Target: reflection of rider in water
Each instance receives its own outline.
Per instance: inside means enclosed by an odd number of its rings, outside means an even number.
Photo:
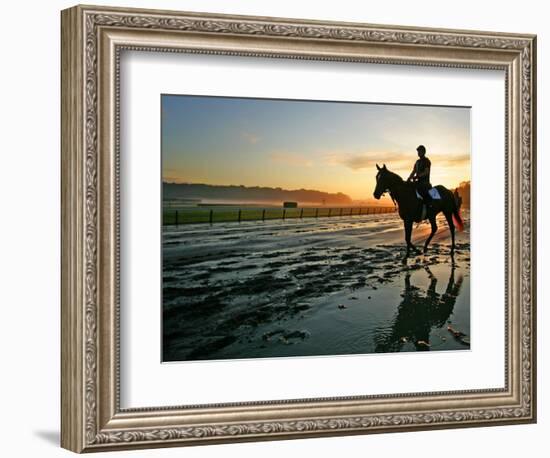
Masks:
[[[429,191],[431,188],[430,177],[431,161],[426,156],[426,148],[422,145],[417,146],[417,153],[419,158],[416,162],[410,175],[407,180],[409,182],[413,182],[418,192],[429,210],[431,208],[432,200]]]
[[[454,273],[456,268],[452,268],[445,293],[439,295],[436,291],[437,279],[427,267],[425,269],[428,275],[430,282],[424,296],[421,289],[411,284],[409,271],[405,277],[405,288],[402,295],[403,299],[399,306],[390,332],[376,338],[375,352],[393,352],[400,351],[404,343],[412,342],[418,350],[429,350],[430,335],[432,328],[440,328],[444,326],[452,313],[463,282],[461,275],[455,283]]]

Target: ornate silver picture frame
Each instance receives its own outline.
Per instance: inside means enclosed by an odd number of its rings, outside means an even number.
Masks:
[[[536,37],[532,35],[374,25],[87,6],[78,6],[62,11],[62,133],[62,302],[61,359],[62,363],[61,446],[70,450],[82,452],[264,440],[525,423],[536,422]],[[503,71],[505,75],[505,183],[505,247],[505,338],[504,387],[474,390],[355,396],[342,392],[340,397],[269,400],[237,403],[131,408],[120,407],[120,239],[119,159],[120,137],[120,56],[123,51],[185,53],[308,60],[443,67]]]

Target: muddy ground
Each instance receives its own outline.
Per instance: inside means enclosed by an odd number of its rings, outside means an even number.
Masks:
[[[426,255],[415,255],[403,263],[404,248],[402,222],[396,214],[352,217],[260,222],[201,224],[164,228],[163,236],[163,361],[171,361],[353,354],[383,352],[453,350],[470,349],[469,275],[470,259],[468,219],[465,214],[466,230],[457,235],[457,251],[453,261],[450,257],[450,236],[444,220],[439,220],[439,231]],[[413,240],[420,248],[429,231],[429,225],[423,224],[414,228]]]

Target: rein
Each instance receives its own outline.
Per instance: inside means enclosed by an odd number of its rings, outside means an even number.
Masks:
[[[398,204],[392,192],[390,191],[389,190],[389,194],[393,202],[396,209],[398,208]]]
[[[387,191],[389,194],[393,202],[396,209],[397,209],[399,205],[397,200],[395,196],[395,187],[399,186],[401,184],[405,184],[405,182],[398,176],[400,175],[395,174],[392,172],[390,172],[394,179],[391,181],[395,181],[396,182],[392,184],[394,188],[394,192],[392,192],[388,187]],[[396,181],[399,179],[400,183]]]

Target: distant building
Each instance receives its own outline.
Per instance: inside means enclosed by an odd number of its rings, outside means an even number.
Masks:
[[[298,203],[297,202],[293,202],[287,201],[288,202],[284,202],[283,205],[284,208],[296,208],[298,207]]]

